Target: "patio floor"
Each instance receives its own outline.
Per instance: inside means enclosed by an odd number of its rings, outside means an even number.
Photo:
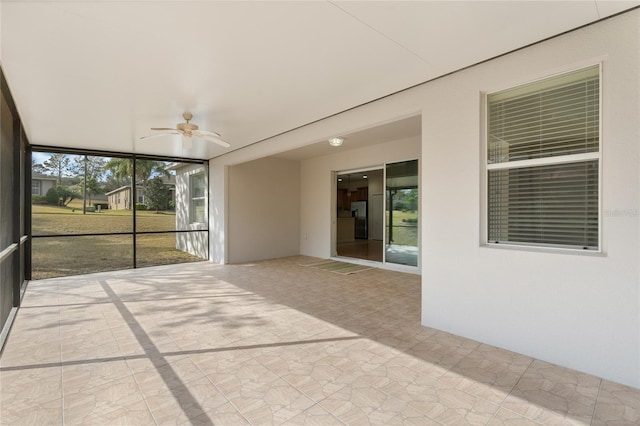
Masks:
[[[347,275],[301,266],[320,259],[294,257],[240,265],[184,264],[53,279],[31,282],[0,360],[1,425],[43,424],[157,425],[172,424],[286,424],[537,425],[541,424],[606,425],[640,425],[640,391],[535,359],[420,326],[420,276],[374,269]]]

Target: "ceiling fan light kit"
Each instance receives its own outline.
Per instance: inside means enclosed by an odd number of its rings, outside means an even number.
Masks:
[[[202,130],[195,124],[190,123],[190,121],[193,117],[190,112],[186,112],[182,114],[186,122],[177,124],[176,128],[151,128],[151,130],[158,131],[164,131],[164,133],[155,134],[141,137],[141,140],[168,135],[182,135],[183,148],[187,149],[191,149],[192,145],[192,136],[193,136],[213,142],[225,148],[229,148],[230,144],[221,139],[221,135],[216,132]]]

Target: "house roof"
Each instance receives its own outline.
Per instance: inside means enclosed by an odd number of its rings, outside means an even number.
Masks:
[[[127,191],[129,191],[131,187],[129,185],[127,186],[123,186],[106,193],[104,194],[107,196],[120,192]]]
[[[51,176],[36,172],[32,172],[32,179],[42,180],[57,181],[57,178],[52,176]]]
[[[493,1],[489,2],[437,1],[380,2],[376,1],[237,2],[193,1],[84,2],[70,1],[2,2],[2,64],[31,144],[189,157],[206,159],[218,156],[315,121],[620,12],[638,6],[639,1]],[[184,148],[178,135],[140,140],[153,127],[172,127],[183,121],[181,114],[187,109],[194,114],[192,122],[204,129],[219,132],[232,146],[231,150],[196,139],[192,148]]]

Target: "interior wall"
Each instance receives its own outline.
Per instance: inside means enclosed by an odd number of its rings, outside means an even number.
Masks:
[[[301,162],[301,193],[300,254],[315,257],[326,258],[332,255],[332,241],[331,237],[332,221],[335,221],[335,194],[333,180],[333,172],[344,170],[364,168],[381,165],[385,162],[392,162],[420,158],[421,137],[417,137],[376,145],[375,148],[370,147],[352,150],[337,150],[336,154],[308,159]]]
[[[269,158],[265,158],[229,167],[228,176],[228,263],[237,263],[290,256],[299,254],[300,211],[300,166],[298,161]]]

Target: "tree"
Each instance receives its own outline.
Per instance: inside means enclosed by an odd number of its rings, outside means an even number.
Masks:
[[[75,157],[73,167],[78,175],[82,176],[83,180],[81,183],[81,187],[83,191],[83,212],[86,213],[87,201],[91,202],[91,195],[100,192],[99,179],[102,178],[106,161],[104,157],[100,157],[84,155]]]
[[[105,165],[105,170],[108,170],[117,183],[117,188],[131,183],[132,169],[132,160],[121,158],[111,158]]]
[[[32,172],[43,174],[45,174],[47,171],[45,167],[42,164],[38,163],[33,159],[32,160]]]
[[[92,178],[97,181],[101,181],[102,179],[107,161],[104,157],[90,156],[76,156],[74,159],[73,169],[79,176],[84,176],[85,165],[86,165],[87,175],[87,179]]]
[[[89,203],[91,203],[91,196],[100,193],[101,191],[100,185],[97,179],[93,177],[88,177],[86,180],[86,195],[87,193]],[[79,184],[80,188],[83,192],[84,194],[84,181]]]
[[[64,154],[58,153],[54,153],[48,160],[44,161],[43,165],[44,169],[52,174],[52,175],[57,176],[57,181],[58,185],[62,185],[62,177],[68,174],[71,168],[70,159]]]
[[[146,196],[146,187],[150,178],[160,175],[167,175],[166,163],[160,161],[150,160],[136,160],[136,169],[135,171],[137,183],[142,186]],[[110,171],[113,176],[120,182],[126,182],[121,185],[129,184],[132,186],[131,178],[133,174],[133,161],[128,159],[120,158],[112,158],[105,164],[105,169]]]
[[[148,181],[144,191],[145,191],[145,203],[147,207],[147,210],[155,210],[157,214],[157,212],[162,209],[166,209],[168,203],[169,193],[168,189],[164,184],[161,179],[156,177]]]
[[[166,165],[164,162],[152,160],[136,160],[136,168],[135,172],[137,181],[145,186],[149,179],[155,176],[167,174]],[[122,158],[112,158],[105,164],[105,169],[110,171],[114,177],[125,184],[130,183],[131,176],[133,175],[133,160]]]

